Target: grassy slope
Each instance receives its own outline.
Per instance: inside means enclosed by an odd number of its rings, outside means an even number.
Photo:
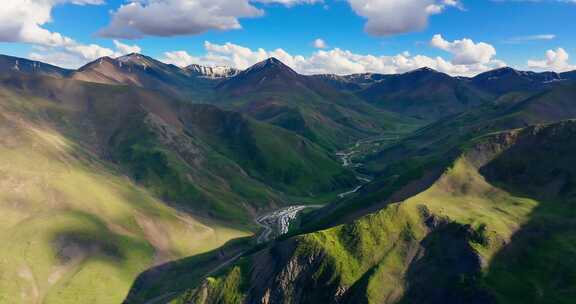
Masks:
[[[180,208],[210,217],[251,226],[253,213],[302,197],[313,196],[316,203],[351,187],[355,182],[353,175],[339,165],[337,161],[316,145],[290,132],[252,120],[236,113],[223,111],[211,106],[184,104],[150,92],[128,87],[103,85],[43,78],[12,77],[4,80],[14,96],[36,102],[22,105],[20,111],[26,111],[32,117],[52,122],[69,137],[90,147],[101,157],[110,159],[119,165],[140,184]]]
[[[185,111],[182,115],[185,127],[192,133],[197,135],[218,152],[237,163],[252,177],[270,185],[274,188],[293,196],[314,196],[320,193],[330,193],[353,185],[355,181],[348,171],[342,169],[340,165],[321,148],[312,142],[283,129],[253,120],[234,112],[224,112],[212,107],[205,107],[192,111]]]
[[[137,274],[157,263],[209,251],[232,239],[249,235],[249,231],[238,226],[252,223],[251,208],[263,209],[282,202],[276,189],[284,190],[291,195],[307,195],[316,191],[331,191],[353,179],[317,146],[286,131],[239,117],[254,138],[206,133],[194,124],[182,125],[170,101],[158,96],[127,87],[115,87],[46,78],[13,77],[3,79],[5,86],[0,91],[0,155],[4,161],[0,165],[0,173],[4,178],[0,184],[0,210],[2,217],[0,240],[11,245],[0,256],[0,302],[61,303],[118,303],[123,299]],[[247,139],[260,156],[265,169],[250,163],[243,163],[234,140],[241,144]],[[232,228],[214,220],[199,219],[167,207],[175,204],[181,209],[236,223]],[[301,167],[324,171],[322,175],[314,175]],[[293,180],[282,180],[287,171],[297,177]],[[138,186],[122,173],[129,173]],[[101,158],[112,160],[117,164],[108,163]],[[190,106],[197,110],[204,106]]]
[[[489,268],[485,284],[494,291],[500,303],[573,303],[576,299],[576,261],[574,257],[576,253],[576,223],[574,222],[576,197],[576,186],[575,182],[576,172],[576,122],[568,121],[552,126],[531,128],[523,132],[532,135],[499,157],[483,170],[492,182],[500,185],[516,195],[538,199],[541,203],[533,211],[529,220],[514,236],[511,242],[504,247],[494,258]]]
[[[305,257],[311,265],[306,276],[311,278],[304,303],[326,296],[333,299],[335,293],[345,303],[442,303],[447,300],[471,303],[571,303],[574,299],[573,284],[575,276],[573,257],[575,247],[573,213],[569,206],[574,203],[573,165],[573,134],[575,123],[570,122],[545,128],[509,132],[480,139],[455,161],[430,188],[402,202],[389,205],[380,211],[344,225],[296,237],[298,245],[290,261],[296,261],[298,256]],[[232,303],[245,302],[250,295],[245,285],[255,281],[250,267],[233,266],[194,292],[184,294],[180,300],[204,298],[200,303],[217,303],[223,292],[237,300]],[[558,180],[565,182],[564,187],[553,188],[555,195],[543,195],[551,186],[537,182],[529,186],[508,168],[511,159],[527,168],[532,168],[527,164],[543,162],[557,185]],[[541,137],[536,143],[546,149],[536,154],[530,153],[533,143],[522,149],[523,143],[535,137]],[[484,170],[494,166],[500,174],[494,177]],[[290,263],[295,281],[298,275],[299,268]],[[465,260],[469,257],[468,265],[457,266]],[[548,184],[553,179],[542,177]],[[283,281],[289,286],[292,281]],[[221,285],[226,281],[226,289]]]
[[[32,100],[22,100],[3,92],[0,96],[0,157],[3,161],[0,165],[0,212],[2,216],[0,223],[0,241],[6,245],[0,255],[0,303],[118,303],[122,301],[136,275],[154,263],[191,254],[204,252],[221,245],[232,238],[248,235],[249,232],[227,228],[215,223],[205,223],[169,208],[147,191],[133,184],[125,177],[49,127],[14,110],[29,107]]]
[[[492,103],[488,103],[470,111],[457,115],[422,128],[398,142],[383,146],[377,151],[364,157],[361,162],[365,165],[358,170],[366,174],[376,176],[373,182],[365,186],[358,196],[349,198],[313,214],[309,221],[318,220],[319,227],[326,227],[335,223],[341,223],[365,214],[376,211],[384,206],[383,200],[392,197],[396,201],[405,199],[407,195],[413,195],[415,186],[427,187],[445,166],[449,165],[458,155],[458,151],[474,138],[494,132],[526,126],[539,123],[548,123],[576,117],[573,98],[576,88],[573,84],[567,84],[537,93],[515,93],[504,96]],[[404,186],[412,182],[413,185],[406,190]]]

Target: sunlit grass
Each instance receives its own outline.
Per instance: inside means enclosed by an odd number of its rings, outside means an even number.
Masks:
[[[106,165],[91,157],[90,153],[68,141],[58,133],[43,125],[23,124],[13,117],[4,116],[0,124],[0,134],[5,139],[0,144],[0,195],[0,241],[5,245],[0,253],[0,303],[121,303],[138,274],[155,263],[200,253],[219,247],[230,239],[249,235],[250,232],[225,227],[218,223],[198,220],[174,210]],[[74,257],[62,259],[63,252]]]

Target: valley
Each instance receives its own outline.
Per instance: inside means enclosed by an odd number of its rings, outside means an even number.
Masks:
[[[298,213],[306,209],[313,208],[320,208],[323,206],[312,206],[298,205],[296,206],[291,206],[276,210],[258,217],[255,221],[258,225],[264,229],[257,237],[256,240],[258,244],[264,243],[270,241],[274,238],[281,236],[288,233],[291,223],[298,215]]]
[[[576,82],[566,74],[543,74],[503,68],[470,77],[455,77],[427,68],[394,75],[302,75],[273,57],[244,70],[190,66],[182,69],[136,53],[117,58],[103,57],[75,71],[7,56],[0,57],[0,206],[0,240],[11,245],[0,256],[0,303],[196,303],[200,304],[233,303],[518,303],[522,292],[545,303],[572,303],[571,286],[576,269],[570,259],[576,245],[571,233],[575,185],[573,165],[576,106]],[[565,281],[546,280],[562,270]],[[544,278],[526,271],[529,262]],[[522,286],[510,284],[508,278],[524,282]]]
[[[355,170],[362,167],[362,163],[356,161],[362,159],[365,153],[375,153],[378,149],[387,144],[397,141],[403,135],[399,134],[388,134],[356,141],[350,148],[334,153],[340,160],[344,168],[349,168],[354,171],[356,179],[360,183],[351,190],[337,194],[337,199],[343,199],[357,192],[366,184],[371,182],[373,178],[362,174]],[[269,212],[256,218],[255,222],[265,230],[261,232],[256,236],[257,243],[260,244],[270,241],[274,238],[288,233],[291,224],[301,212],[307,209],[316,209],[321,208],[325,205],[293,205]]]

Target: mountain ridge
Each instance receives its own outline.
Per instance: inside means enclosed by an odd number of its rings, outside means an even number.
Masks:
[[[576,71],[569,71],[558,73],[549,71],[539,72],[518,70],[511,67],[504,67],[478,73],[477,75],[467,77],[463,76],[458,76],[458,78],[467,79],[482,78],[499,73],[506,72],[511,72],[518,75],[536,76],[540,78],[548,78],[548,81],[556,79],[565,80],[569,80],[574,79],[574,74]],[[384,74],[376,72],[369,72],[358,74],[316,74],[304,75],[319,78],[346,79],[348,80],[376,78],[375,82],[390,76],[406,74],[423,71],[428,72],[443,73],[428,67],[422,67],[407,72],[395,74]],[[120,60],[129,61],[130,57],[136,57],[144,58],[146,62],[151,62],[162,63],[151,57],[138,53],[130,53],[117,58],[113,58],[105,56],[97,59],[82,66],[77,69],[65,69],[38,61],[6,55],[1,55],[5,61],[11,63],[13,68],[16,60],[24,62],[40,64],[53,67],[63,71],[73,71],[78,70],[100,60]],[[189,69],[207,74],[201,76],[219,78],[233,77],[240,72],[245,71],[230,67],[222,66],[212,66],[197,64],[192,64],[182,68],[177,67],[178,69],[185,70]],[[280,64],[292,70],[278,59],[273,56],[248,68],[256,68],[260,67],[266,63]],[[169,64],[161,63],[168,66],[176,66]],[[5,66],[1,70],[8,70]],[[454,75],[449,77],[457,78]]]

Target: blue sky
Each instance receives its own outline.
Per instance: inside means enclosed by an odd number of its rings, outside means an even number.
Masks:
[[[274,55],[303,73],[401,72],[424,65],[453,74],[472,74],[505,65],[523,69],[566,71],[574,68],[575,58],[567,59],[568,54],[576,54],[576,34],[575,30],[576,2],[560,0],[522,1],[459,0],[205,0],[8,0],[8,5],[0,8],[0,53],[31,58],[69,67],[76,67],[101,55],[119,56],[133,49],[164,61],[180,65],[195,63],[211,65],[230,65],[243,68],[264,57]],[[315,48],[314,39],[323,39],[326,48]],[[130,1],[139,6],[140,10],[130,10]],[[441,39],[431,44],[433,35],[441,34]],[[115,45],[114,40],[128,47],[124,49]],[[373,28],[366,28],[367,23],[374,22]],[[131,26],[134,19],[141,25]],[[208,13],[216,9],[221,13]]]

